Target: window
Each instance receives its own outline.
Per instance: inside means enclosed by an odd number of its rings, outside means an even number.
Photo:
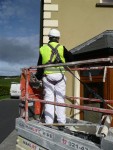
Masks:
[[[89,70],[91,71],[85,70],[87,71],[80,71],[80,75],[83,77],[89,77],[91,73],[91,76],[102,76],[103,74],[103,70]]]
[[[113,7],[113,0],[100,0],[100,3],[96,3],[96,7]]]
[[[113,3],[113,0],[100,0],[100,3]]]
[[[113,3],[113,0],[100,0],[100,3]]]

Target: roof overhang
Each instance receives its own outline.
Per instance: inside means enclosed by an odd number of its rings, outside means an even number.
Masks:
[[[82,54],[88,53],[87,54],[92,52],[96,53],[100,51],[100,50],[104,50],[113,49],[113,30],[108,30],[98,35],[82,44],[70,50],[73,55]],[[113,50],[112,51],[113,53]]]

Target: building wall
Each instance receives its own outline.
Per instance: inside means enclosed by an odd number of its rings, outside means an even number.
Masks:
[[[61,37],[61,42],[69,49],[70,49],[77,46],[77,45],[81,44],[86,41],[95,36],[106,30],[112,30],[113,28],[113,15],[112,10],[113,8],[107,7],[96,7],[96,3],[98,3],[101,1],[99,0],[64,0],[52,0],[50,1],[54,4],[58,4],[58,12],[53,12],[51,18],[53,19],[57,19],[58,21],[58,28],[61,32],[62,36]]]
[[[43,19],[43,24],[41,24],[41,28],[43,28],[43,37],[43,43],[47,43],[48,42],[48,38],[47,34],[48,34],[50,28],[58,28],[61,32],[61,36],[60,43],[62,43],[69,50],[75,47],[92,38],[97,35],[106,30],[113,30],[113,8],[111,7],[96,7],[96,3],[100,3],[100,0],[43,0],[40,2],[44,2],[44,10]],[[80,93],[76,93],[75,90],[78,88],[80,88],[78,84],[73,85],[74,81],[74,79],[68,74],[70,73],[66,73],[67,79],[68,77],[67,84],[67,95],[71,96],[75,95],[79,96]],[[67,114],[70,115],[70,111],[68,111]]]

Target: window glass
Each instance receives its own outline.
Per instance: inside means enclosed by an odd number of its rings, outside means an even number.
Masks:
[[[90,76],[88,75],[91,74],[91,76],[98,76],[103,75],[104,71],[103,73],[103,70],[89,70],[91,71],[85,70],[87,71],[80,71],[80,75],[84,77]]]

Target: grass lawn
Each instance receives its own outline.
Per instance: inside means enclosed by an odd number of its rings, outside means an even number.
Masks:
[[[0,78],[0,86],[6,86],[10,87],[12,81],[13,82],[18,82],[19,84],[20,80],[20,77],[13,77],[15,78],[12,77],[10,78]]]
[[[0,102],[2,100],[6,100],[6,99],[10,98],[10,95],[5,95],[7,96],[0,96]]]

